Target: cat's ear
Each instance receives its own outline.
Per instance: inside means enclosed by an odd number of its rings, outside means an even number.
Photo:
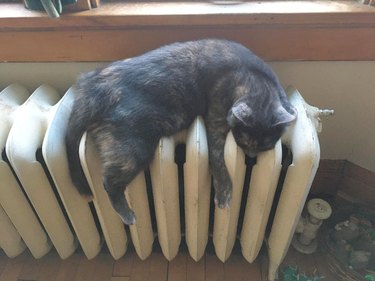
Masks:
[[[296,109],[292,107],[288,108],[288,112],[282,105],[279,105],[276,110],[275,112],[274,119],[272,126],[273,127],[275,127],[281,125],[287,125],[294,121],[297,117],[297,113]]]
[[[253,114],[253,110],[244,102],[237,102],[231,109],[228,114],[227,119],[227,121],[230,127],[234,127],[236,125],[234,124],[242,123],[246,125],[250,125],[252,123],[253,117],[252,119]]]

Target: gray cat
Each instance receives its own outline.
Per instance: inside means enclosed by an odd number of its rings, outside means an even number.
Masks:
[[[93,196],[83,175],[78,153],[78,148],[81,137],[86,130],[90,132],[101,158],[104,187],[114,208],[125,224],[135,224],[135,216],[124,196],[124,190],[140,171],[146,169],[152,160],[160,138],[173,135],[189,126],[198,115],[203,116],[208,134],[209,156],[215,191],[215,201],[221,209],[227,207],[231,200],[232,184],[224,162],[224,146],[227,133],[231,130],[237,143],[247,155],[253,156],[262,151],[272,149],[281,136],[286,127],[296,118],[296,112],[289,102],[283,89],[274,73],[263,61],[242,45],[234,42],[223,40],[208,39],[197,41],[171,44],[130,59],[115,62],[106,67],[81,75],[75,86],[75,100],[69,122],[66,140],[70,172],[73,182],[82,195]]]

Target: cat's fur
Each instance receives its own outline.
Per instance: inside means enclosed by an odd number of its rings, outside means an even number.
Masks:
[[[135,215],[128,205],[124,196],[124,190],[137,174],[148,166],[152,160],[158,143],[161,137],[170,136],[181,130],[186,129],[199,114],[204,117],[208,138],[210,166],[213,176],[215,191],[215,201],[220,208],[227,207],[231,198],[232,184],[224,162],[224,144],[228,131],[232,130],[236,142],[248,155],[253,156],[259,152],[273,148],[286,126],[296,118],[296,112],[289,102],[283,89],[274,73],[263,61],[242,45],[230,41],[209,39],[168,45],[134,58],[115,62],[106,67],[81,75],[76,84],[75,89],[76,96],[69,122],[66,140],[70,172],[73,182],[83,196],[92,194],[82,174],[78,152],[79,143],[82,135],[86,130],[90,132],[101,158],[104,187],[114,208],[126,224],[135,224]]]

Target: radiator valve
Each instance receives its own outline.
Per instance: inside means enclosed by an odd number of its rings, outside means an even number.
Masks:
[[[327,118],[334,115],[334,110],[330,109],[320,109],[316,107],[310,105],[306,103],[304,105],[306,112],[306,113],[310,119],[313,123],[317,131],[317,133],[321,133],[322,129],[322,118]]]
[[[317,232],[324,220],[330,217],[332,210],[328,202],[321,199],[311,199],[307,204],[307,208],[308,214],[305,218],[301,217],[296,229],[296,232],[292,241],[293,247],[300,252],[306,254],[310,254],[315,252],[317,248],[317,239],[316,241]]]

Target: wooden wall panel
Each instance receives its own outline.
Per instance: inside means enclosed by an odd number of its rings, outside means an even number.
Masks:
[[[240,27],[233,28],[197,27],[185,28],[161,27],[149,28],[117,30],[53,31],[0,32],[0,61],[21,61],[25,62],[56,61],[60,62],[73,61],[111,61],[137,55],[149,50],[171,42],[181,41],[204,38],[225,38],[240,42],[252,49],[256,54],[269,61],[308,60],[375,60],[375,48],[368,46],[375,46],[375,28],[361,29],[339,28],[327,30],[323,28],[262,28]]]
[[[368,205],[373,206],[375,205],[375,173],[350,162],[346,162],[343,173],[343,176],[339,188],[340,193],[342,193],[349,199],[353,201]]]
[[[334,196],[336,195],[354,203],[359,203],[374,206],[375,202],[375,172],[366,169],[346,160],[331,160],[323,159],[320,163],[317,173],[312,185],[311,192],[314,194],[324,194]]]
[[[346,160],[330,160],[324,159],[321,160],[315,177],[312,185],[311,192],[315,194],[324,194],[328,195],[335,196],[339,188],[340,183],[343,176],[344,168],[347,162]]]

